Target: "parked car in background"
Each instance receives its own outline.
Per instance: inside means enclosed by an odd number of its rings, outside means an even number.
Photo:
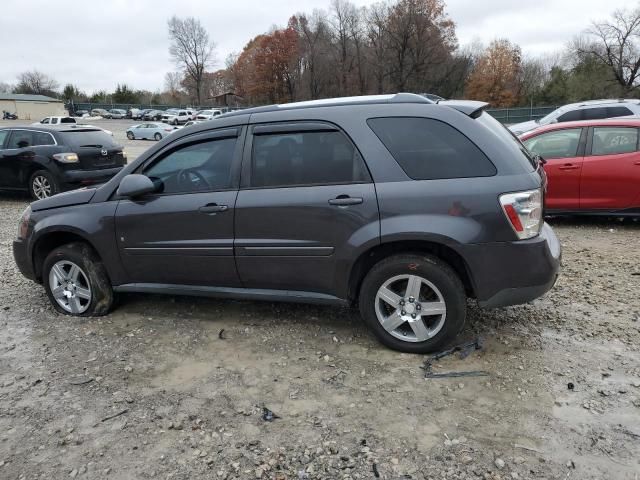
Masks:
[[[162,123],[153,123],[142,123],[128,127],[126,131],[126,135],[129,140],[142,139],[153,139],[158,141],[173,132],[175,128]]]
[[[544,126],[520,136],[529,151],[546,159],[545,170],[549,180],[545,200],[547,214],[561,214],[574,213],[640,216],[640,153],[638,145],[639,139],[640,119],[611,119],[560,123]]]
[[[168,110],[162,117],[162,122],[174,125],[184,124],[185,123],[192,119],[192,115],[189,111],[185,110],[174,110],[170,111]]]
[[[162,116],[166,113],[160,110],[148,110],[143,116],[143,120],[147,120],[158,121],[162,120]]]
[[[32,123],[32,125],[49,125],[70,124],[78,124],[75,118],[67,116],[50,116],[44,118],[39,122]]]
[[[198,124],[204,122],[201,120],[192,120],[187,122],[183,125],[173,126],[174,132],[190,126]]]
[[[0,128],[0,189],[19,190],[28,191],[34,199],[43,199],[62,191],[106,181],[118,172],[126,162],[126,155],[122,146],[118,145],[110,135],[95,127],[81,127],[74,125],[54,127],[44,125],[36,127],[16,127]]]
[[[196,117],[197,120],[211,120],[216,117],[222,114],[222,110],[218,109],[211,109],[207,110],[204,110],[197,112]]]
[[[90,113],[90,116],[95,117],[101,117],[106,118],[107,114],[108,116],[108,111],[104,109],[96,108],[97,109],[92,109]]]
[[[82,117],[86,115],[88,116],[89,115],[89,111],[88,110],[80,109],[81,110],[76,110],[73,114],[73,116],[78,117]]]
[[[305,102],[246,110],[176,132],[141,155],[105,185],[32,204],[19,221],[19,235],[13,245],[15,260],[22,274],[43,284],[53,306],[63,314],[82,316],[107,314],[113,303],[113,292],[169,293],[358,306],[365,323],[386,346],[418,354],[442,348],[460,332],[465,322],[468,296],[476,299],[483,308],[519,304],[541,296],[553,286],[560,266],[561,244],[542,217],[542,195],[545,179],[542,168],[501,124],[484,111],[487,103],[466,101],[432,102],[418,95],[400,94]]]
[[[557,109],[540,119],[515,124],[508,127],[514,134],[519,135],[535,129],[541,126],[572,121],[587,120],[594,120],[630,116],[640,116],[640,100],[636,99],[611,99],[609,100],[597,100],[587,101],[565,105]]]
[[[127,114],[126,110],[118,109],[112,109],[108,111],[106,115],[104,115],[104,118],[111,119],[122,119],[126,118],[126,114]]]
[[[142,118],[143,110],[136,108],[130,108],[127,112],[127,118],[134,119],[140,119]]]

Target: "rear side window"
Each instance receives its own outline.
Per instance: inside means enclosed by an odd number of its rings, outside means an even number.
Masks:
[[[101,130],[74,130],[76,131],[64,132],[62,134],[66,144],[74,148],[88,147],[99,148],[111,148],[117,146],[117,144],[110,135]]]
[[[44,132],[33,132],[33,146],[41,146],[54,145],[55,143],[54,139],[51,134]]]
[[[12,134],[7,148],[12,149],[26,148],[34,145],[34,136],[32,131],[22,130],[14,130]]]
[[[254,136],[251,175],[251,187],[277,187],[355,183],[370,181],[368,173],[360,154],[351,142],[341,131],[323,131],[321,132],[308,132],[258,135]]]
[[[638,128],[612,127],[595,127],[593,136],[592,155],[608,155],[635,152],[638,148]]]
[[[599,108],[589,108],[584,110],[584,119],[589,120],[604,119],[608,117],[607,108],[603,107]]]
[[[607,117],[610,118],[633,115],[633,113],[629,108],[622,106],[618,106],[616,107],[608,107],[607,110]]]
[[[465,136],[452,126],[437,120],[421,118],[390,117],[369,119],[368,124],[408,176],[416,180],[424,180],[492,176],[496,174],[496,168],[482,151]]]

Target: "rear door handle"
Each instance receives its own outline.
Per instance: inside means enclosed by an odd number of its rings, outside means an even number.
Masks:
[[[347,195],[340,195],[335,198],[328,201],[329,205],[340,206],[345,206],[361,204],[363,203],[363,198],[357,197],[351,197]]]
[[[561,166],[560,165],[559,170],[575,170],[580,168],[580,166],[578,165],[569,164],[565,164]]]
[[[219,205],[215,203],[211,203],[206,205],[199,208],[199,212],[207,214],[212,214],[225,211],[229,208],[228,207],[227,205]]]

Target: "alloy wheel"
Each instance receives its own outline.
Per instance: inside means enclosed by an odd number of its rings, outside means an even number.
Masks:
[[[378,290],[375,299],[375,310],[378,321],[389,334],[400,340],[408,342],[422,342],[434,337],[442,328],[445,322],[447,310],[443,296],[437,287],[426,279],[418,275],[403,274],[392,277],[382,284]]]
[[[73,314],[82,314],[88,309],[91,303],[92,295],[91,288],[86,273],[76,264],[68,260],[61,260],[54,264],[49,273],[49,285],[51,293],[58,304],[66,311]]]
[[[39,175],[34,177],[32,183],[33,192],[37,199],[42,199],[47,198],[51,195],[52,191],[52,187],[50,182],[44,175]]]

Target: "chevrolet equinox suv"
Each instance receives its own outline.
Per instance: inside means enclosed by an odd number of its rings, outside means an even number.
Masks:
[[[483,111],[486,103],[466,101],[442,101],[437,104],[414,94],[391,95],[315,101],[256,108],[220,116],[216,121],[194,125],[162,140],[102,186],[78,190],[35,202],[23,213],[13,247],[15,260],[24,275],[43,284],[53,306],[64,315],[89,316],[106,314],[111,308],[115,292],[142,292],[346,305],[357,305],[365,322],[382,343],[400,351],[421,353],[439,349],[463,328],[468,296],[485,308],[524,303],[541,296],[553,286],[560,266],[560,245],[551,228],[543,222],[543,199],[546,180],[542,167],[504,127]]]

